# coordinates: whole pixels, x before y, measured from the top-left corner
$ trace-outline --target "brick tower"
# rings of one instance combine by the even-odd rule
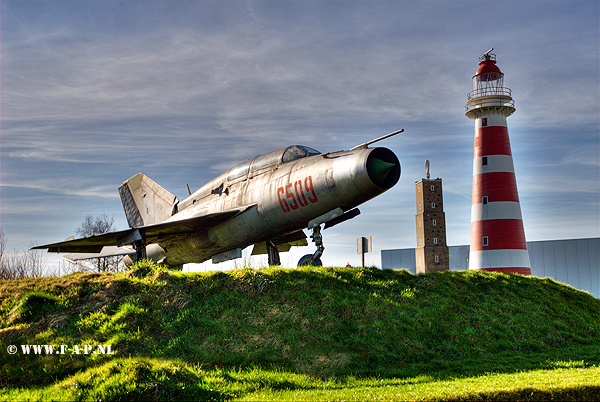
[[[496,56],[490,53],[493,48],[479,57],[479,67],[473,77],[474,90],[469,93],[466,108],[466,116],[475,120],[475,129],[471,218],[471,233],[469,263],[469,269],[495,271],[530,275],[531,271],[523,225],[506,118],[515,112],[514,103],[509,88],[504,87],[504,75],[496,65]]]
[[[416,264],[416,272],[419,274],[449,270],[449,254],[446,239],[446,230],[445,215],[443,208],[442,179],[438,178],[434,180],[430,180],[429,167],[429,161],[426,161],[426,178],[415,183],[417,208],[416,222],[417,246],[415,250]]]

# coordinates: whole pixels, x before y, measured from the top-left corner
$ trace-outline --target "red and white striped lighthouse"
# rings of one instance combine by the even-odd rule
[[[494,271],[530,275],[531,271],[523,225],[506,118],[515,112],[511,89],[504,87],[504,75],[496,65],[496,57],[491,52],[493,48],[479,57],[479,67],[473,77],[474,89],[468,95],[466,116],[475,120],[475,129],[471,218],[471,229],[469,269]]]

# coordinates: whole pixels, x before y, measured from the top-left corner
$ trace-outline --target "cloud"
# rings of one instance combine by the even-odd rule
[[[59,178],[51,181],[45,180],[38,180],[34,179],[25,181],[13,182],[3,180],[1,187],[35,190],[44,193],[49,193],[80,197],[118,199],[119,197],[114,187],[100,186],[95,186],[83,183],[74,183],[71,178]]]

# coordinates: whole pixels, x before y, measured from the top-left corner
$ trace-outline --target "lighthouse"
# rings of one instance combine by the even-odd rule
[[[479,67],[473,77],[474,89],[467,96],[466,116],[475,120],[475,133],[474,146],[469,269],[493,271],[530,275],[531,271],[523,225],[506,118],[516,111],[510,89],[504,86],[504,75],[496,64],[496,56],[491,53],[493,48],[479,57]]]

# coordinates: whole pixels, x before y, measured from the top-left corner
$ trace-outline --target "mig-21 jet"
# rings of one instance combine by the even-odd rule
[[[171,267],[179,267],[188,263],[200,263],[209,259],[215,263],[241,257],[241,250],[254,244],[252,255],[267,254],[269,265],[280,265],[279,252],[289,251],[290,247],[309,245],[303,229],[312,230],[311,238],[317,248],[315,252],[302,257],[297,265],[321,265],[320,257],[324,250],[320,226],[327,228],[357,216],[360,212],[356,207],[388,190],[398,182],[401,170],[398,158],[390,149],[379,147],[369,149],[369,145],[402,132],[400,130],[343,151],[321,153],[307,146],[294,145],[260,155],[237,164],[196,191],[181,201],[174,195],[140,172],[121,184],[119,192],[130,229],[78,239],[70,238],[62,242],[34,247],[52,252],[74,253],[64,258],[72,261],[122,255],[127,266],[137,260],[147,258]]]

